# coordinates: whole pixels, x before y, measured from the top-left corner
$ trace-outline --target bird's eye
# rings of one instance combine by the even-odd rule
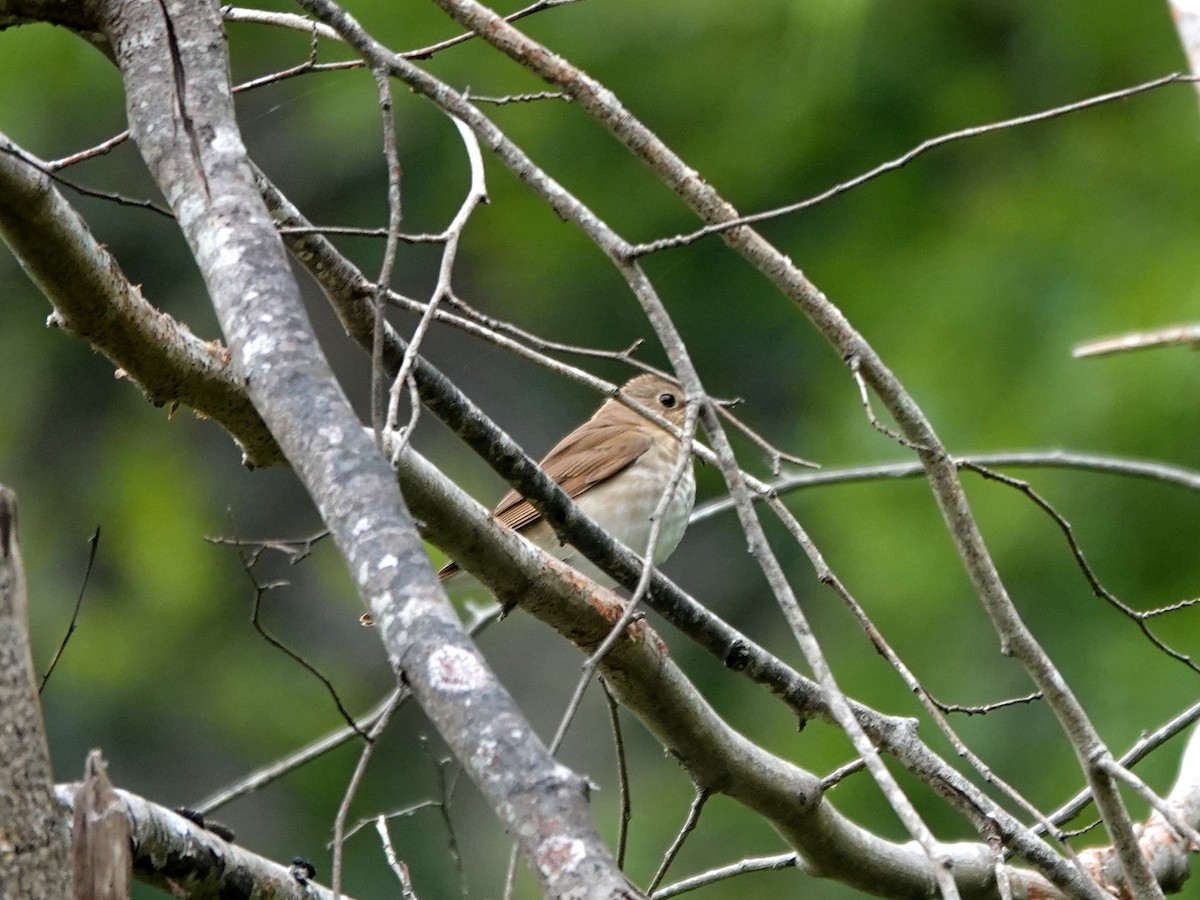
[[[675,395],[670,393],[661,393],[658,398],[659,402],[664,408],[669,409],[675,407],[678,401]]]

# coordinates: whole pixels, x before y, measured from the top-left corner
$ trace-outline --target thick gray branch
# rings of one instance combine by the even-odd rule
[[[0,235],[55,310],[47,323],[81,337],[115,363],[157,406],[180,402],[216,421],[237,441],[248,464],[260,467],[281,461],[279,447],[254,408],[232,368],[228,350],[218,342],[203,342],[172,317],[152,306],[126,278],[110,252],[96,240],[81,217],[32,158],[0,135]]]
[[[281,245],[256,188],[234,117],[223,35],[216,6],[173,1],[155,4],[92,3],[123,75],[131,131],[194,253],[249,395],[315,501],[372,612],[392,664],[514,837],[548,895],[608,898],[634,894],[612,860],[592,823],[582,780],[553,760],[467,637],[436,579],[387,465],[363,431],[318,347]]]

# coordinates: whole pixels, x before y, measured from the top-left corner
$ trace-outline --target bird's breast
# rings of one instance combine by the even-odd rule
[[[651,519],[672,477],[677,462],[678,442],[664,441],[655,445],[630,466],[575,499],[585,513],[636,553],[644,556],[650,539]],[[656,564],[666,559],[678,545],[684,534],[695,501],[695,481],[692,466],[689,462],[664,512],[653,559]]]

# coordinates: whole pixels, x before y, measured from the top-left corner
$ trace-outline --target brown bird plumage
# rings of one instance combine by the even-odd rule
[[[612,535],[640,554],[645,552],[650,530],[650,519],[674,471],[680,445],[677,437],[616,399],[609,399],[584,423],[556,444],[539,464],[586,513]],[[514,491],[507,492],[492,512],[496,519],[601,583],[610,586],[613,582],[570,547],[563,547],[535,507]],[[649,373],[636,377],[624,385],[620,392],[640,406],[659,414],[677,427],[682,427],[687,408],[679,384]],[[656,547],[655,562],[661,562],[679,544],[694,502],[696,484],[689,464],[667,508]],[[437,573],[444,579],[460,571],[453,561]]]

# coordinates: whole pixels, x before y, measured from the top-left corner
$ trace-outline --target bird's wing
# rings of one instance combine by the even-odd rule
[[[572,498],[576,498],[595,485],[612,477],[631,465],[652,447],[652,437],[642,430],[619,424],[609,428],[602,427],[574,432],[553,448],[538,465]],[[499,522],[519,531],[542,516],[531,504],[515,491],[509,491],[494,508],[493,514]]]
[[[611,477],[631,465],[652,447],[652,438],[648,433],[625,424],[574,431],[556,445],[538,464],[573,500],[593,486]],[[500,523],[519,530],[537,521],[542,516],[532,504],[515,491],[509,491],[493,509],[493,515]],[[451,560],[437,574],[443,579],[458,571],[459,567]]]

